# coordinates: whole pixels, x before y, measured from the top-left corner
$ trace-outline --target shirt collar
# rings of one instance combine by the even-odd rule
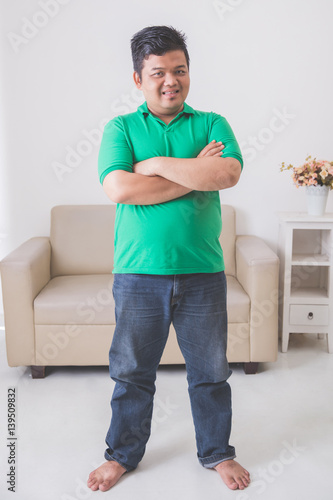
[[[183,103],[184,107],[183,109],[177,116],[194,114],[194,109],[185,102]],[[151,113],[148,108],[146,100],[143,104],[138,107],[138,111],[139,111],[146,117]]]

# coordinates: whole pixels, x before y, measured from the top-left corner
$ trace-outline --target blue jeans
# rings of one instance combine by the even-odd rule
[[[167,339],[170,325],[173,321],[178,342],[186,363],[188,387],[196,436],[198,458],[203,467],[212,468],[221,462],[235,457],[235,450],[229,443],[231,428],[231,390],[227,380],[231,374],[226,357],[227,336],[226,287],[224,271],[215,273],[168,275],[114,274],[113,294],[115,301],[116,327],[109,355],[111,377],[116,383],[111,401],[112,417],[106,440],[108,448],[105,453],[106,460],[115,460],[128,471],[135,469],[142,458],[150,434],[156,373]]]

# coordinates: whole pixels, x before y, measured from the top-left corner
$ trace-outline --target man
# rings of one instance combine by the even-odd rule
[[[106,194],[117,204],[115,231],[114,279],[113,292],[115,300],[116,327],[110,353],[110,375],[116,384],[112,398],[112,418],[106,441],[108,447],[105,453],[106,462],[89,475],[88,485],[91,489],[105,491],[111,488],[124,473],[135,469],[143,456],[150,433],[156,373],[172,321],[185,360],[199,461],[204,467],[216,469],[230,489],[244,489],[249,483],[249,473],[235,461],[235,449],[229,445],[231,426],[231,391],[227,380],[231,374],[226,357],[227,330],[226,289],[223,255],[219,240],[221,221],[219,190],[233,187],[238,181],[242,167],[242,157],[234,135],[226,120],[217,114],[194,111],[185,101],[189,91],[189,59],[184,35],[171,27],[155,26],[146,28],[135,34],[131,42],[135,84],[143,93],[146,101],[136,112],[114,118],[106,125],[99,154],[99,176]]]

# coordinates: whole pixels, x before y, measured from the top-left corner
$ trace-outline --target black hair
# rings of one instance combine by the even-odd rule
[[[151,55],[164,55],[167,51],[179,50],[183,51],[185,56],[188,68],[190,60],[186,44],[186,38],[185,34],[170,26],[150,26],[141,30],[134,35],[131,40],[131,48],[134,71],[138,73],[141,81],[143,65],[144,67],[144,60],[148,58]]]

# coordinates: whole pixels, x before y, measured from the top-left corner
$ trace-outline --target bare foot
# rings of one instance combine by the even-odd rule
[[[248,471],[242,467],[239,463],[234,460],[227,460],[218,464],[215,468],[225,483],[230,489],[234,490],[238,489],[243,490],[249,485],[250,481],[250,475]]]
[[[127,470],[115,461],[107,461],[95,470],[89,474],[89,478],[87,484],[89,488],[93,491],[101,490],[102,491],[106,491],[110,489],[117,483],[120,478]]]

